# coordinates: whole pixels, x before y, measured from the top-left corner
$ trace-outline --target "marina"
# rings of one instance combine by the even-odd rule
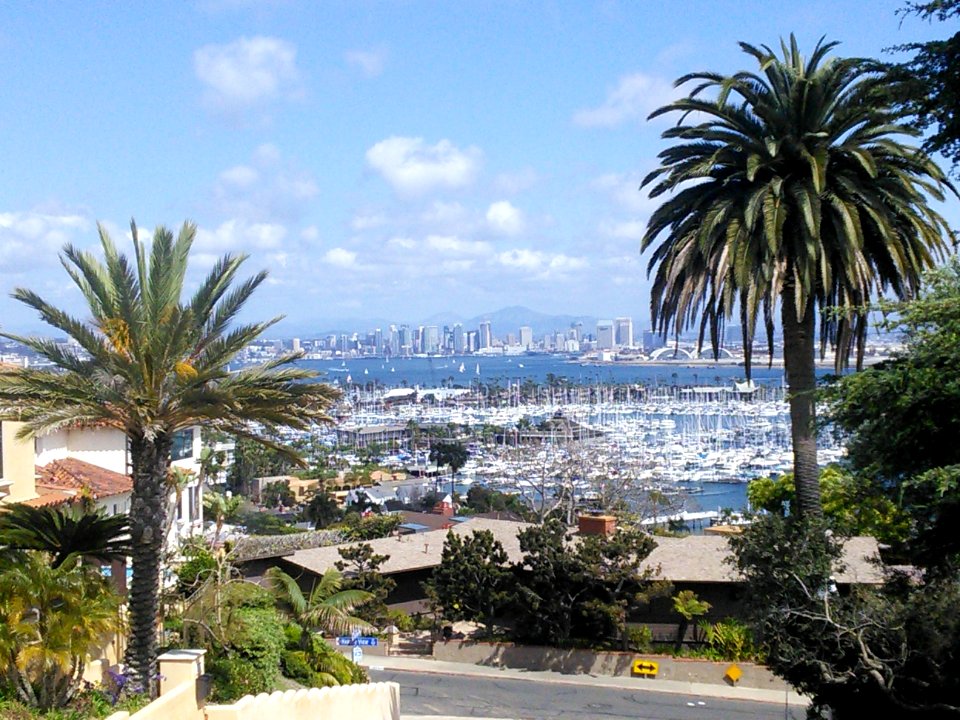
[[[455,478],[445,478],[443,487],[465,494],[474,483],[520,497],[534,512],[618,507],[635,512],[647,524],[665,522],[669,516],[682,523],[708,522],[726,512],[746,510],[746,483],[753,478],[792,471],[789,411],[780,371],[769,371],[749,384],[742,379],[742,368],[722,366],[631,368],[633,383],[579,382],[583,367],[540,357],[520,357],[493,367],[501,375],[486,382],[419,387],[402,375],[398,386],[353,382],[347,385],[338,413],[340,436],[362,437],[382,448],[384,464],[408,468],[429,468],[429,447],[412,447],[406,440],[415,429],[425,429],[432,438],[439,429],[468,444],[470,459]],[[824,465],[841,459],[843,448],[829,433],[822,433],[819,459]],[[680,384],[681,377],[690,381],[709,379],[711,384]],[[466,361],[448,360],[456,373]],[[430,366],[421,361],[413,376]],[[549,382],[536,382],[536,375],[550,378]],[[325,442],[336,443],[331,432]]]

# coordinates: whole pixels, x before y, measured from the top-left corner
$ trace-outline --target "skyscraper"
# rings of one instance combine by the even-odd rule
[[[492,334],[491,323],[489,320],[485,320],[480,323],[479,330],[479,337],[480,349],[484,349],[492,347]]]
[[[533,332],[531,326],[521,326],[519,329],[519,345],[525,349],[531,349],[533,342]]]
[[[623,348],[629,348],[633,347],[633,327],[632,318],[628,317],[620,317],[615,319],[615,341],[617,346]]]
[[[462,354],[465,349],[465,338],[463,326],[460,322],[453,325],[453,351],[457,354]]]
[[[597,322],[597,350],[612,350],[615,346],[614,323],[608,320],[601,320]]]

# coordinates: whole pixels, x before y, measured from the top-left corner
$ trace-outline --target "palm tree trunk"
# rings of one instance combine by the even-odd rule
[[[792,442],[794,457],[794,479],[796,490],[796,511],[799,516],[820,517],[822,513],[819,488],[819,468],[817,460],[815,391],[816,387],[815,354],[816,350],[814,301],[811,295],[807,301],[802,318],[798,320],[793,286],[788,284],[784,289],[781,297],[784,350],[784,362],[789,396]]]
[[[130,518],[130,531],[132,543],[132,566],[133,574],[129,598],[130,624],[130,636],[126,654],[126,661],[132,672],[134,683],[138,684],[152,696],[156,696],[153,679],[156,675],[157,641],[157,623],[159,608],[160,562],[164,544],[163,530],[166,525],[166,477],[169,469],[171,442],[169,436],[162,435],[153,439],[131,438],[131,456],[133,487]]]

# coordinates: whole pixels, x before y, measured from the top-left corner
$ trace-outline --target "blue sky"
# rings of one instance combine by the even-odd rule
[[[901,0],[614,2],[312,2],[292,0],[200,0],[176,3],[44,2],[0,3],[0,326],[17,331],[40,330],[34,315],[7,297],[15,286],[27,286],[65,307],[74,307],[80,296],[69,287],[55,255],[65,242],[93,248],[98,220],[125,246],[130,217],[145,231],[191,219],[200,226],[192,263],[198,273],[225,251],[249,252],[248,270],[270,270],[248,316],[287,315],[283,330],[298,333],[323,329],[346,317],[415,321],[442,311],[468,317],[516,303],[550,313],[647,316],[648,284],[638,239],[653,205],[636,189],[643,174],[654,166],[665,121],[646,122],[646,114],[673,97],[672,80],[695,69],[731,72],[750,66],[735,41],[773,44],[792,30],[807,48],[822,35],[841,41],[841,54],[879,56],[887,46],[943,34],[945,29],[895,15]],[[954,225],[960,213],[955,200],[942,209]]]

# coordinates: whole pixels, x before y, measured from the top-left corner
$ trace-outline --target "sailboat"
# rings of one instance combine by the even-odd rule
[[[476,371],[475,371],[477,375],[480,375],[480,366],[478,362],[476,366]]]
[[[465,371],[465,366],[463,362],[462,361],[459,367],[459,372],[462,373]]]

